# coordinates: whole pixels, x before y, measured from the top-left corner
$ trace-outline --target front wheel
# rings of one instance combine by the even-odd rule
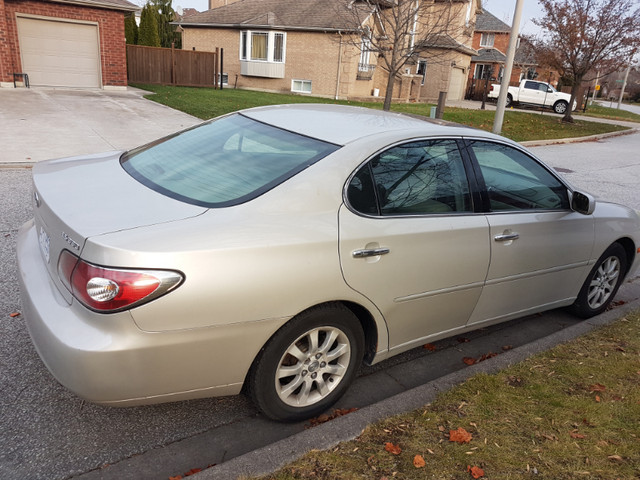
[[[583,318],[589,318],[604,312],[615,296],[626,273],[626,267],[627,263],[625,250],[620,244],[616,243],[608,248],[598,260],[589,274],[578,295],[575,302],[569,308],[572,313]]]
[[[559,101],[554,104],[553,109],[555,113],[560,114],[564,114],[566,111],[568,107],[568,103],[564,101]]]
[[[341,397],[355,376],[362,360],[364,349],[364,334],[358,318],[345,307],[339,304],[330,304],[311,309],[298,315],[276,333],[266,345],[253,366],[249,379],[249,389],[253,402],[266,416],[275,420],[294,421],[306,419],[322,413]]]

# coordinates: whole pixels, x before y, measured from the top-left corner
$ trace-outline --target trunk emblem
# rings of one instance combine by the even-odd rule
[[[79,251],[80,249],[80,245],[75,241],[67,234],[64,232],[62,232],[62,236],[66,243],[76,250]]]

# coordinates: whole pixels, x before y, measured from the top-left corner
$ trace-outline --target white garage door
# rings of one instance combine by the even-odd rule
[[[450,85],[448,95],[448,100],[460,100],[463,98],[465,74],[464,76],[464,70],[459,68],[452,68],[451,74]]]
[[[31,85],[52,86],[85,87],[101,87],[98,27],[94,25],[42,19],[18,17],[17,21],[19,41],[22,65],[22,71],[28,74]]]

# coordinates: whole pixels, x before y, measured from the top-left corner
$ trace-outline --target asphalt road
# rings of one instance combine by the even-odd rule
[[[31,216],[30,169],[0,168],[0,420],[0,478],[55,479],[123,479],[166,478],[226,460],[303,430],[304,424],[282,425],[267,421],[257,415],[253,406],[243,396],[123,409],[101,407],[84,402],[58,385],[48,372],[32,347],[21,316],[10,316],[20,311],[14,250],[17,228]],[[561,311],[553,311],[542,315],[521,319],[440,342],[436,352],[417,349],[371,368],[364,368],[356,383],[338,405],[344,408],[362,407],[454,371],[466,368],[461,358],[476,357],[489,352],[500,352],[504,346],[516,347],[576,324],[577,320]],[[534,153],[552,166],[562,170],[573,184],[602,198],[622,202],[640,210],[640,159],[637,152],[640,147],[640,133],[595,142],[533,148]],[[626,301],[637,298],[639,280],[622,290],[620,297]]]

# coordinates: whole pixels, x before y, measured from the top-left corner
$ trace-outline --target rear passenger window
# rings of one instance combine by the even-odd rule
[[[417,215],[468,212],[472,210],[469,188],[463,163],[456,142],[452,140],[414,142],[394,147],[376,156],[356,173],[347,190],[348,203],[356,210],[362,213],[386,216],[397,215]]]

